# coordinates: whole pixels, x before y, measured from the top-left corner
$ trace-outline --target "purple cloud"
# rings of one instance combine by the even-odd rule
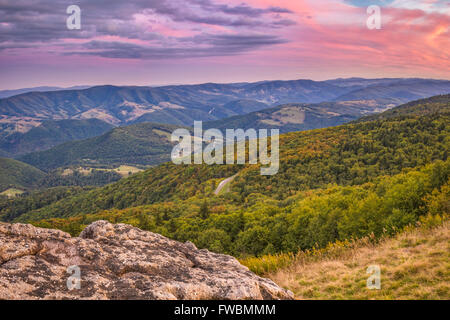
[[[137,0],[133,1],[89,0],[81,0],[71,3],[66,0],[41,0],[35,1],[13,0],[0,0],[0,50],[7,50],[28,48],[33,49],[44,49],[50,46],[60,49],[62,55],[97,55],[101,57],[158,59],[164,55],[168,57],[209,56],[232,55],[258,48],[287,42],[275,34],[276,30],[296,23],[288,17],[294,13],[287,9],[273,6],[265,8],[254,7],[244,3],[234,6],[218,3],[212,0]],[[82,30],[67,30],[65,22],[67,18],[66,9],[69,4],[76,4],[81,8]],[[180,30],[188,34],[179,35],[161,31],[161,25],[170,30]],[[186,47],[186,42],[190,39],[195,48]],[[105,38],[116,37],[114,42]],[[129,43],[133,39],[140,43]],[[74,42],[69,39],[81,40]]]

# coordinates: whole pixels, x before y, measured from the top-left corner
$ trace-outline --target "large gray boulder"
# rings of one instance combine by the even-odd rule
[[[292,293],[280,288],[272,281],[255,275],[233,257],[198,249],[191,243],[182,243],[124,224],[114,224],[104,221],[97,221],[88,226],[79,237],[74,238],[62,231],[38,228],[31,225],[0,223],[0,299],[293,299]]]

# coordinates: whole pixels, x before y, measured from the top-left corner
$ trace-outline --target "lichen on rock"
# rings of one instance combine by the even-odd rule
[[[104,221],[97,221],[85,228],[79,237],[72,237],[63,231],[38,228],[30,225],[0,223],[0,299],[193,299],[293,299],[292,293],[281,288],[272,281],[255,275],[233,257],[214,253],[204,249],[199,250],[190,242],[182,243],[124,224],[114,224]],[[80,271],[80,288],[68,289],[67,280],[72,274],[67,272],[70,266],[77,266]]]

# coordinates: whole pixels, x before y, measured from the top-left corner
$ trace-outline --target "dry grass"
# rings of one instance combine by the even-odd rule
[[[120,165],[120,166],[114,169],[95,168],[85,167],[80,167],[75,169],[71,169],[69,168],[64,170],[61,175],[64,176],[73,175],[76,170],[78,172],[85,176],[87,176],[91,174],[94,169],[100,171],[110,171],[115,172],[122,176],[123,177],[127,177],[131,175],[145,170],[141,169],[140,169],[136,167],[127,165]]]
[[[305,117],[305,112],[302,108],[294,107],[285,107],[271,115],[271,119],[263,119],[259,121],[262,123],[271,125],[290,124],[300,124],[304,123]]]
[[[14,188],[10,188],[0,193],[0,195],[6,196],[11,198],[16,197],[16,196],[24,193],[24,191]]]
[[[167,138],[170,142],[171,137],[171,133],[166,131],[164,131],[157,129],[153,129],[152,131],[162,137]]]
[[[143,171],[142,169],[137,168],[133,166],[123,165],[122,165],[117,168],[113,170],[119,174],[124,177],[127,177],[133,174]]]
[[[393,238],[387,238],[375,245],[368,243],[364,245],[346,249],[337,256],[324,256],[314,261],[310,259],[297,259],[295,263],[288,267],[266,275],[280,285],[292,291],[300,299],[446,299],[450,299],[450,223],[447,219],[441,226],[433,228],[413,228]],[[381,290],[369,290],[366,285],[367,278],[371,276],[365,272],[370,265],[379,265],[381,269]]]

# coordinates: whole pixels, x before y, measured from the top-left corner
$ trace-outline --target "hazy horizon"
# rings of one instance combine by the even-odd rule
[[[89,84],[75,84],[67,87],[58,85],[46,85],[31,87],[23,87],[8,89],[0,88],[0,91],[13,91],[29,89],[50,88],[56,88],[66,90],[82,90],[94,87],[104,86],[127,87],[155,87],[178,86],[190,86],[201,85],[210,83],[219,84],[252,83],[266,82],[279,81],[288,81],[309,80],[317,82],[326,81],[340,80],[357,79],[372,80],[383,79],[412,79],[435,80],[450,81],[450,77],[448,78],[436,78],[414,77],[385,77],[375,78],[353,77],[340,77],[338,78],[332,78],[320,80],[310,79],[305,78],[283,79],[268,79],[252,81],[223,82],[215,81],[209,82],[187,83],[178,83],[156,84],[151,84],[147,85],[143,84],[117,84],[111,83]],[[76,88],[78,87],[87,87],[85,88]]]

